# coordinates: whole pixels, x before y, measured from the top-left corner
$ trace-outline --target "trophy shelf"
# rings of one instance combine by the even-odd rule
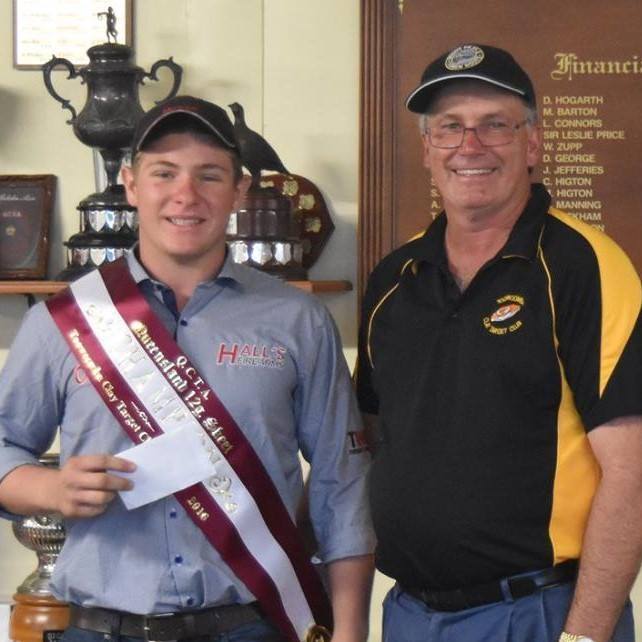
[[[24,295],[28,296],[41,295],[52,295],[62,290],[69,283],[61,281],[51,281],[27,280],[17,281],[0,281],[0,295]],[[308,292],[316,294],[346,292],[352,290],[352,285],[349,281],[341,280],[307,280],[303,281],[288,281],[289,284]]]

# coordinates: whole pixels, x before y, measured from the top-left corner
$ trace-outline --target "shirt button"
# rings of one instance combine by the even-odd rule
[[[171,509],[169,513],[170,518],[175,519],[177,516],[177,512],[175,509]]]
[[[177,555],[176,557],[175,555],[174,562],[177,564],[182,564],[183,560],[183,559],[181,555]]]
[[[186,320],[182,319],[180,321],[180,325],[183,326],[187,326],[188,324],[188,322]]]
[[[187,598],[186,603],[188,606],[192,606],[194,603],[194,599],[192,597],[188,597],[190,598]]]

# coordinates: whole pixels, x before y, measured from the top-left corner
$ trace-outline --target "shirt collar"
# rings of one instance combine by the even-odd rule
[[[527,259],[531,259],[536,257],[542,230],[545,222],[545,218],[551,202],[550,194],[542,184],[532,184],[531,189],[531,196],[523,212],[515,224],[504,247],[499,254],[504,258],[519,256]]]
[[[238,266],[232,260],[229,252],[226,252],[226,256],[222,268],[216,276],[201,283],[198,287],[203,287],[207,288],[217,284],[221,286],[240,286],[242,283],[242,273]],[[158,281],[149,275],[137,256],[138,252],[138,242],[133,247],[128,250],[125,256],[131,275],[137,284],[147,281],[165,286],[165,284]]]
[[[531,195],[527,204],[514,226],[506,243],[498,255],[504,258],[516,256],[528,259],[535,258],[546,214],[551,201],[551,197],[543,185],[539,184],[531,184]],[[411,257],[416,261],[425,261],[438,266],[447,264],[447,259],[444,240],[447,221],[446,215],[443,211],[435,219],[422,236],[410,242],[414,247],[409,248]]]

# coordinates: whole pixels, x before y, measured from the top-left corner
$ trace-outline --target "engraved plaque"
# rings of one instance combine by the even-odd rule
[[[48,254],[48,233],[56,178],[52,175],[10,176],[0,176],[0,279],[45,279]]]

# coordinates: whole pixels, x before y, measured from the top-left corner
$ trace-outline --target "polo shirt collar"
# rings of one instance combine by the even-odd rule
[[[536,256],[541,233],[551,200],[549,193],[541,183],[531,184],[531,196],[524,210],[515,224],[506,243],[498,255],[505,258],[517,256],[529,259]],[[438,266],[447,264],[447,259],[444,240],[447,221],[446,214],[441,212],[421,237],[411,242],[414,246],[410,256],[416,261],[425,261]]]
[[[515,256],[531,259],[536,257],[542,230],[551,201],[550,195],[543,185],[538,183],[531,186],[531,196],[523,212],[516,222],[504,247],[498,254],[504,258]]]
[[[201,286],[210,287],[215,284],[222,286],[228,285],[232,286],[241,285],[243,275],[241,271],[231,258],[229,252],[226,252],[226,256],[222,268],[216,276],[200,284]],[[130,272],[135,282],[139,284],[146,280],[157,284],[166,285],[154,279],[149,275],[142,264],[137,257],[138,247],[137,242],[125,255]]]

